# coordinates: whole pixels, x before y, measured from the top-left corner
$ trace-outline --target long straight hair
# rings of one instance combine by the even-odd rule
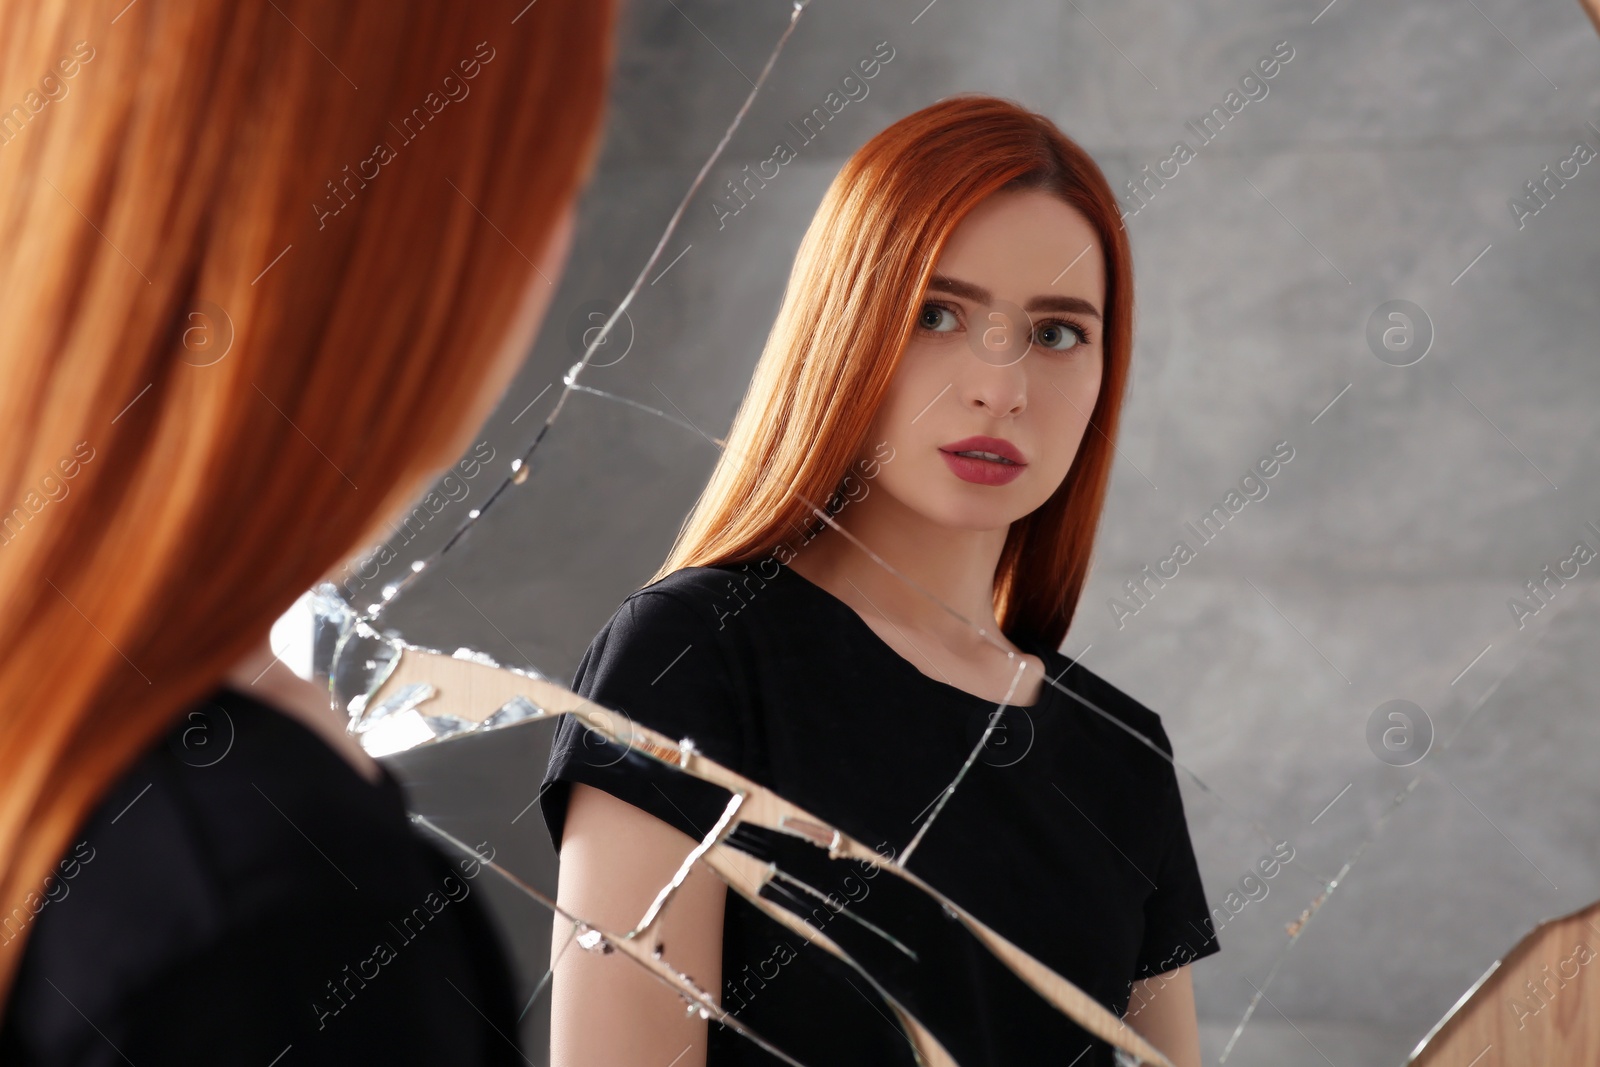
[[[124,769],[270,629],[272,621],[432,473],[446,466],[520,312],[534,264],[594,164],[611,56],[612,0],[458,3],[447,0],[0,0],[0,259],[0,775],[0,999],[9,988],[28,932],[74,829]]]
[[[832,499],[859,452],[906,346],[933,269],[952,230],[979,202],[1001,190],[1045,190],[1082,213],[1097,234],[1106,265],[1102,379],[1098,398],[1073,464],[1060,487],[1042,506],[1011,525],[994,577],[996,619],[1007,636],[1029,635],[1056,647],[1064,640],[1084,583],[1109,479],[1132,345],[1133,295],[1131,252],[1114,194],[1094,160],[1048,119],[1005,99],[965,94],[940,101],[891,124],[854,154],[831,183],[797,253],[780,310],[712,475],[653,582],[682,567],[744,562],[778,551],[795,530],[815,529],[814,505]],[[1082,250],[1063,248],[1064,266]]]

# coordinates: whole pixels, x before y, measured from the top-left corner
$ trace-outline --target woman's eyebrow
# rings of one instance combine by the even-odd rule
[[[1100,312],[1091,302],[1080,297],[1046,294],[1031,298],[1024,306],[1025,312],[1058,311],[1082,314],[1102,319]],[[985,305],[991,305],[994,299],[988,289],[975,284],[935,273],[929,280],[928,291],[945,293]]]

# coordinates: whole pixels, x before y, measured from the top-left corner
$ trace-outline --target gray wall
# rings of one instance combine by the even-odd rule
[[[1520,627],[1507,602],[1584,540],[1600,550],[1600,374],[1600,161],[1588,163],[1520,227],[1509,203],[1582,141],[1600,150],[1600,42],[1572,0],[1271,5],[1243,0],[1174,4],[813,0],[762,93],[656,267],[693,247],[634,303],[627,328],[582,382],[725,433],[769,326],[802,231],[840,161],[885,124],[944,95],[969,89],[1009,96],[1050,115],[1097,158],[1115,188],[1197,136],[1187,129],[1281,40],[1294,58],[1128,222],[1140,285],[1134,375],[1093,575],[1064,649],[1162,714],[1182,765],[1187,812],[1211,901],[1219,905],[1276,841],[1289,841],[1296,857],[1220,930],[1224,951],[1194,967],[1208,1064],[1265,989],[1227,1063],[1399,1063],[1428,1028],[1529,926],[1600,897],[1597,791],[1600,601],[1593,562]],[[391,609],[390,622],[420,644],[475,647],[566,680],[595,629],[656,567],[717,456],[697,433],[618,402],[574,393],[540,450],[532,475]],[[527,366],[483,432],[497,459],[406,553],[421,555],[486,494],[551,410],[586,310],[615,307],[744,97],[788,19],[787,3],[639,0],[623,22],[606,149],[552,313]],[[545,757],[540,730],[528,727],[399,758],[417,806],[552,891],[553,862],[533,798]],[[719,223],[709,201],[724,179],[757,160],[861,58],[886,39],[896,57],[740,214]],[[1107,603],[1281,440],[1295,456],[1198,556],[1120,626]],[[1368,745],[1368,721],[1391,699],[1414,701],[1433,725],[1432,752],[1410,768],[1385,765]],[[1434,336],[1424,359],[1402,368],[1376,358],[1367,329],[1378,306],[1401,298],[1424,308]],[[532,987],[544,966],[548,920],[514,890],[487,885]],[[1284,927],[1338,881],[1293,945]],[[525,1021],[531,1049],[543,1043],[542,997]]]

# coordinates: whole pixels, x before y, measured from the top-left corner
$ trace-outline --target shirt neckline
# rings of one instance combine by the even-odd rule
[[[847,603],[787,565],[779,563],[779,571],[789,575],[789,583],[809,588],[815,597],[831,605],[834,611],[850,620],[848,624],[858,629],[869,643],[880,650],[880,655],[898,664],[897,669],[964,700],[992,707],[1000,706],[999,702],[966,690],[925,673],[886,641]],[[1008,708],[1030,711],[1043,707],[1052,697],[1054,687],[1050,682],[1053,657],[1030,637],[1012,641],[1025,652],[1038,656],[1045,669],[1045,678],[1042,682],[1038,699],[1032,705],[1006,704]]]

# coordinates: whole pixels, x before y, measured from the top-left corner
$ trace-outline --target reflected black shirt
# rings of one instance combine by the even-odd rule
[[[373,785],[302,723],[242,693],[224,688],[196,705],[131,767],[81,826],[62,862],[6,923],[7,940],[31,927],[0,1035],[0,1062],[7,1065],[252,1064],[257,1067],[350,1064],[520,1064],[513,974],[477,892],[482,864],[446,858],[411,828],[400,787],[388,771]]]
[[[706,756],[762,784],[885,856],[898,856],[973,751],[997,705],[925,674],[881,639],[851,607],[785,565],[767,562],[685,568],[629,596],[593,640],[577,667],[574,691],[672,738],[691,738]],[[1036,705],[1007,708],[972,766],[914,852],[906,868],[1120,1016],[1135,982],[1219,952],[1173,766],[1134,733],[1172,755],[1159,716],[1062,653],[1024,637],[1016,643],[1045,662],[1048,673],[1077,698],[1046,684]],[[724,925],[722,1006],[803,1063],[912,1063],[908,1043],[867,980],[730,892]],[[601,788],[700,840],[717,821],[730,795],[715,786],[630,754],[567,717],[556,730],[541,807],[557,850],[574,781]],[[1090,1047],[1079,1067],[1111,1062],[1109,1047],[1068,1023],[1079,1043],[1047,1047],[1010,1013],[1011,997],[971,953],[949,981],[961,1002],[923,1001],[925,1011],[957,1013],[964,1067],[1016,1062],[1065,1062]],[[709,1065],[780,1062],[722,1025],[711,1026]],[[863,864],[825,890],[848,902],[901,890]],[[744,842],[757,854],[768,845],[758,833]]]

